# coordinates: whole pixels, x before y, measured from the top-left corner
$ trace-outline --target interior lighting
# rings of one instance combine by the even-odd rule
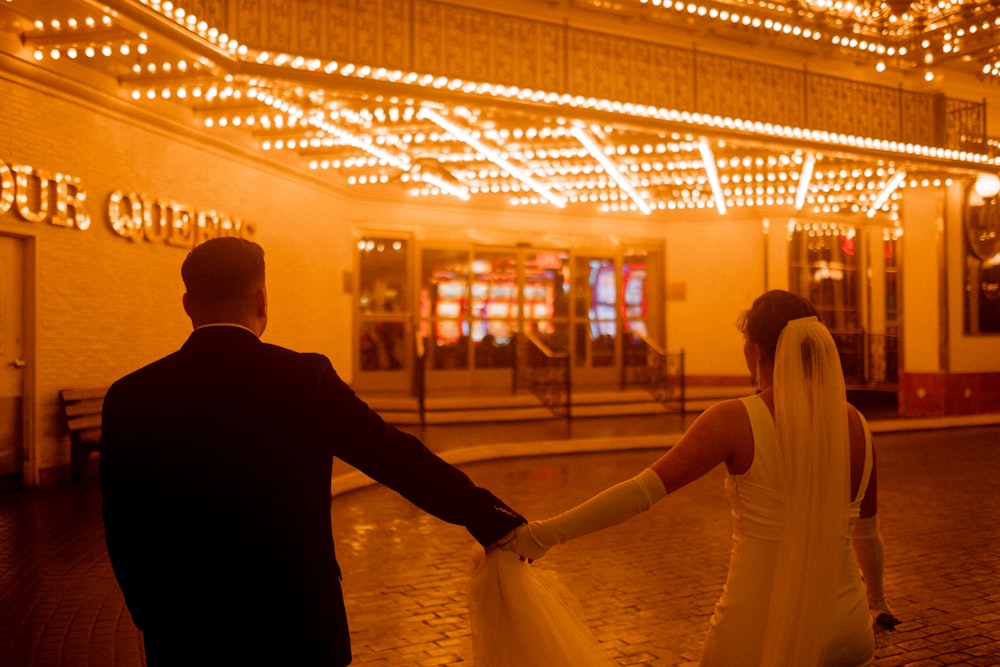
[[[713,197],[718,211],[722,215],[726,215],[726,205],[724,199],[715,160],[714,154],[706,139],[701,139],[698,144],[706,174],[713,193]]]
[[[886,184],[882,191],[878,195],[867,212],[867,217],[871,218],[875,216],[899,185],[902,183],[906,176],[906,171],[901,169],[896,171]]]

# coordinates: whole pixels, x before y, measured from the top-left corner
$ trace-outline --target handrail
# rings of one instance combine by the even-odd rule
[[[426,350],[424,338],[420,335],[419,326],[413,327],[413,344],[414,356],[412,386],[412,390],[417,400],[420,423],[422,426],[426,424]]]
[[[527,331],[522,334],[537,348],[548,358],[568,357],[568,353],[559,353],[555,352],[549,347],[531,331]]]
[[[552,413],[571,418],[571,391],[570,358],[568,353],[554,351],[531,331],[515,333],[515,358],[513,372],[513,388],[515,393],[519,387],[527,387]]]
[[[643,333],[638,331],[632,331],[631,333],[637,337],[658,355],[665,357],[667,356],[665,349],[661,347],[658,343]]]
[[[849,387],[859,388],[868,387],[891,387],[898,384],[898,336],[890,334],[876,334],[865,331],[842,331],[832,330],[831,334],[837,346],[845,381]]]
[[[678,403],[681,414],[686,411],[686,388],[684,366],[684,350],[677,354],[671,354],[644,333],[634,330],[629,332],[642,346],[643,355],[627,354],[622,364],[622,389],[626,387],[631,379],[635,383],[644,385],[652,397],[665,405]]]

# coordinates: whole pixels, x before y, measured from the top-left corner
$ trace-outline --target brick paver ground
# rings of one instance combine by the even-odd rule
[[[880,502],[887,563],[886,586],[903,625],[880,643],[877,666],[1000,665],[1000,426],[879,434]],[[711,610],[727,571],[730,522],[719,469],[657,505],[653,511],[623,525],[557,548],[535,566],[554,570],[580,599],[592,628],[619,666],[695,665]],[[91,479],[78,486],[0,495],[0,665],[20,667],[142,665],[140,640],[115,585],[104,549],[96,483]],[[473,542],[466,532],[426,516],[384,488],[372,487],[335,497],[332,508],[357,664],[416,667],[472,662],[465,591]],[[526,458],[463,465],[472,476],[532,518],[559,511],[638,471],[657,455],[649,450]]]

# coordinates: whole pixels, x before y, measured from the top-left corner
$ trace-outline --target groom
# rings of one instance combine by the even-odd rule
[[[148,665],[246,665],[343,666],[351,661],[349,635],[331,529],[330,490],[332,460],[337,456],[442,520],[466,527],[478,542],[487,547],[525,520],[458,470],[432,453],[416,438],[388,425],[350,390],[323,355],[296,352],[260,341],[268,317],[263,250],[257,244],[237,238],[216,238],[193,249],[182,265],[183,305],[195,329],[181,349],[115,382],[105,398],[100,469],[106,539],[112,566],[135,624],[143,633]]]

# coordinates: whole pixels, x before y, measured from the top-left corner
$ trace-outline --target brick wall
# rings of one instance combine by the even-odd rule
[[[58,407],[58,391],[63,388],[102,385],[179,347],[191,329],[181,307],[182,286],[179,270],[187,249],[161,243],[129,240],[113,232],[105,216],[107,197],[114,191],[142,193],[180,203],[198,211],[215,210],[253,223],[267,254],[271,318],[265,340],[328,354],[349,377],[351,304],[341,279],[352,258],[352,241],[346,204],[333,191],[296,179],[270,165],[236,157],[191,138],[165,132],[126,117],[73,102],[32,87],[0,78],[0,162],[11,168],[18,165],[77,178],[87,198],[84,207],[93,220],[89,229],[81,230],[44,221],[28,222],[12,208],[0,216],[0,233],[33,237],[35,250],[34,297],[35,357],[29,360],[34,382],[35,451],[30,453],[42,479],[62,476],[70,454]]]

